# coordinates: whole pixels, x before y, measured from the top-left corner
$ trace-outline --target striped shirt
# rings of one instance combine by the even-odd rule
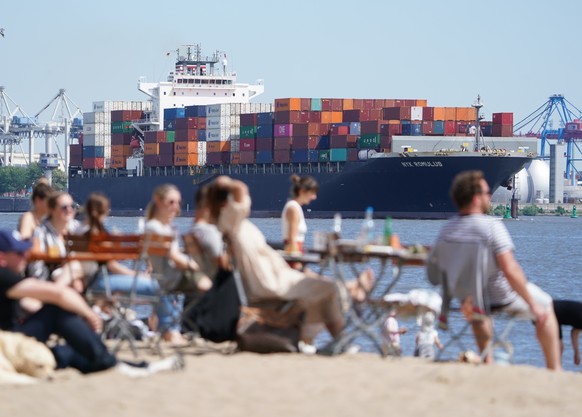
[[[500,219],[496,219],[490,216],[482,214],[473,214],[464,216],[456,216],[450,219],[442,228],[437,239],[437,246],[439,241],[474,242],[479,242],[485,245],[492,253],[494,257],[508,251],[513,251],[515,248],[511,238],[505,226]],[[517,293],[512,289],[507,280],[497,265],[492,272],[488,279],[487,292],[487,298],[491,306],[504,306],[514,301],[517,297]]]

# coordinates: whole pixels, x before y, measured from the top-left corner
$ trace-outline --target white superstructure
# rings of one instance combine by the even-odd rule
[[[148,122],[158,125],[158,130],[164,129],[164,109],[173,108],[179,108],[192,105],[206,105],[228,103],[249,103],[251,99],[256,97],[264,92],[264,86],[260,80],[255,84],[236,83],[236,73],[227,71],[227,59],[225,53],[217,51],[211,56],[202,57],[200,45],[186,45],[186,56],[180,54],[180,49],[176,49],[177,59],[174,71],[170,72],[166,82],[148,83],[143,76],[138,82],[138,90],[149,96],[152,100],[152,119]]]

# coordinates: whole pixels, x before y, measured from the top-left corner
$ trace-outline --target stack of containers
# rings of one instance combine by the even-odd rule
[[[492,118],[492,135],[496,137],[509,137],[513,136],[513,113],[493,113]]]
[[[111,150],[110,155],[111,161],[110,166],[113,168],[121,168],[125,167],[126,158],[132,155],[132,135],[133,129],[131,125],[132,121],[137,120],[141,120],[143,117],[143,112],[140,110],[113,110],[111,113]]]

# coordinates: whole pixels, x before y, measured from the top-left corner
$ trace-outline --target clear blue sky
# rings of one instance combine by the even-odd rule
[[[199,2],[125,1],[102,0],[93,2],[54,0],[38,2],[4,1],[0,15],[0,27],[5,28],[5,38],[0,38],[0,84],[6,87],[6,93],[29,114],[35,114],[62,88],[83,111],[91,111],[92,102],[103,100],[141,100],[147,97],[137,91],[137,78],[144,74],[150,82],[164,79],[174,63],[174,56],[167,57],[166,52],[187,43],[201,43],[204,51],[225,50],[228,54],[229,66],[237,72],[241,83],[264,79],[266,92],[258,101],[270,102],[279,97],[425,98],[432,106],[467,106],[480,94],[485,105],[484,112],[489,120],[493,112],[514,112],[514,121],[520,120],[545,102],[550,94],[559,93],[582,109],[582,92],[579,86],[580,64],[578,45],[580,20],[578,2],[570,0],[541,1],[537,0],[443,1],[417,0],[400,1],[384,0],[296,0],[289,2],[261,0]]]

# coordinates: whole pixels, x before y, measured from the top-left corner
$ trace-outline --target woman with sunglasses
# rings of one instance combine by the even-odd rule
[[[180,212],[181,198],[181,193],[173,184],[163,184],[154,190],[151,201],[146,209],[146,216],[145,232],[165,236],[170,236],[174,237],[168,257],[150,256],[152,271],[152,276],[159,280],[162,288],[173,289],[179,284],[183,276],[183,271],[198,271],[198,265],[195,261],[180,250],[177,231],[172,222]],[[166,295],[161,297],[158,312],[158,321],[157,326],[164,340],[176,344],[180,344],[186,341],[181,334],[181,318],[184,300],[183,295]],[[163,314],[159,315],[162,310]]]
[[[79,227],[79,222],[75,219],[76,207],[71,196],[65,192],[54,192],[49,195],[47,202],[48,210],[47,218],[34,230],[32,239],[33,243],[33,251],[41,253],[45,252],[52,256],[66,256],[67,252],[64,238],[67,234],[72,233]],[[83,275],[83,269],[79,261],[70,261],[65,264],[57,265],[51,265],[41,261],[30,262],[28,271],[31,275],[44,280],[52,280],[61,285],[71,285],[80,293],[83,289],[82,281]]]

